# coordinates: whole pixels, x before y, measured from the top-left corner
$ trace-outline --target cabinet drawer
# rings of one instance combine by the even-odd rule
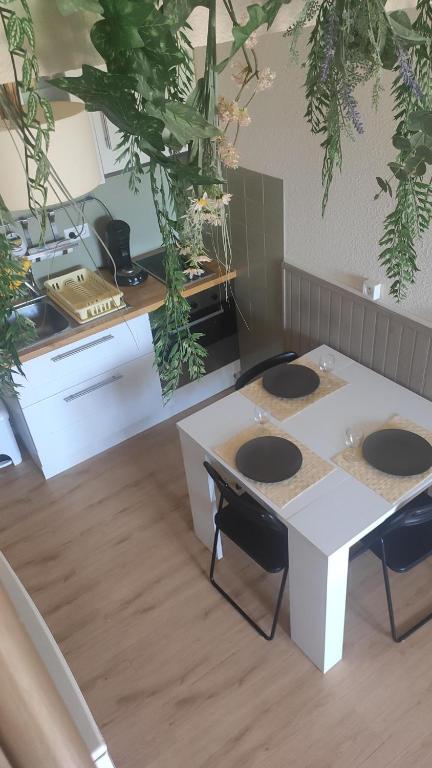
[[[119,368],[107,372],[68,389],[51,397],[27,407],[23,412],[42,464],[52,460],[53,455],[75,453],[81,449],[87,455],[85,448],[88,444],[99,443],[99,450],[104,450],[103,440],[112,434],[118,432],[132,424],[140,422],[143,429],[159,421],[162,407],[162,398],[159,380],[153,364],[155,356],[147,355]]]
[[[126,323],[123,322],[115,326],[30,360],[22,365],[26,380],[18,375],[14,379],[20,386],[20,403],[23,408],[46,398],[65,389],[132,360],[142,354],[141,348],[144,343],[139,344]],[[148,316],[144,316],[145,320],[149,326]],[[150,328],[147,332],[151,339]]]

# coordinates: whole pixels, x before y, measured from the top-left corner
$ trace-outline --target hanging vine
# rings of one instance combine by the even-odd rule
[[[8,129],[16,129],[23,150],[29,209],[37,218],[40,224],[42,238],[45,229],[46,217],[47,183],[50,172],[47,156],[50,134],[55,127],[50,103],[38,94],[36,88],[39,69],[36,54],[36,43],[32,17],[27,0],[19,0],[19,10],[9,8],[10,1],[3,0],[0,4],[0,15],[9,50],[14,77],[14,99],[5,85],[0,87],[0,110],[1,118]],[[14,258],[11,243],[7,236],[7,229],[12,226],[13,220],[4,200],[0,199],[0,395],[10,394],[17,390],[12,374],[17,371],[22,372],[18,349],[34,339],[34,328],[32,322],[14,312],[14,304],[22,294],[22,284],[25,275],[21,260]]]
[[[206,235],[216,228],[221,231],[221,250],[216,256],[225,269],[229,269],[231,254],[228,231],[227,210],[230,198],[224,179],[223,168],[237,166],[236,137],[228,140],[227,131],[235,124],[236,134],[249,120],[246,106],[239,106],[239,95],[228,118],[223,102],[217,99],[217,76],[238,52],[242,51],[246,62],[240,87],[241,94],[252,80],[257,81],[254,93],[267,86],[272,74],[258,69],[255,55],[250,46],[255,32],[262,24],[272,24],[285,0],[272,0],[250,6],[243,24],[237,20],[230,0],[223,1],[232,22],[234,40],[229,56],[218,64],[216,57],[216,0],[166,0],[161,3],[154,0],[100,0],[98,6],[101,17],[91,28],[91,41],[106,63],[106,72],[84,65],[81,77],[56,78],[55,84],[82,99],[88,110],[102,111],[119,128],[122,157],[129,172],[132,189],[138,189],[145,170],[140,159],[140,151],[150,156],[150,175],[153,197],[166,254],[165,263],[167,290],[165,305],[153,317],[156,359],[166,399],[172,395],[185,368],[192,379],[200,377],[205,369],[205,352],[199,342],[199,336],[189,328],[189,306],[182,295],[186,277],[202,273],[202,263],[209,259],[204,243]],[[208,28],[204,73],[195,84],[191,46],[187,35],[189,15],[200,4],[208,9]],[[90,8],[85,0],[59,0],[60,7],[70,9]],[[186,155],[180,152],[186,146]]]
[[[432,6],[429,0],[417,0],[417,19],[412,23],[404,11],[386,12],[383,0],[306,0],[298,20],[285,34],[290,40],[291,55],[298,61],[297,45],[302,29],[314,19],[314,24],[309,39],[309,51],[306,63],[306,118],[313,133],[323,136],[322,145],[324,152],[322,172],[323,193],[322,212],[326,209],[335,169],[342,169],[344,136],[352,139],[366,131],[356,97],[356,88],[371,81],[373,107],[378,108],[382,85],[383,70],[393,70],[396,75],[392,91],[395,102],[394,113],[396,127],[393,143],[398,152],[396,160],[388,164],[392,175],[387,179],[377,177],[379,188],[376,198],[385,193],[393,195],[393,186],[396,181],[395,208],[386,218],[379,257],[391,282],[390,293],[399,301],[406,296],[408,285],[413,282],[417,271],[416,242],[430,226],[432,211],[432,187],[427,168],[432,164],[432,114],[431,110],[432,54]]]

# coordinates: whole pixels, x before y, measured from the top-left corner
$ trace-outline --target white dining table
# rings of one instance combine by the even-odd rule
[[[432,430],[432,403],[323,344],[306,355],[317,364],[322,354],[331,353],[335,357],[334,373],[347,382],[345,386],[318,400],[281,422],[271,419],[278,427],[303,443],[333,466],[333,471],[280,508],[264,496],[253,482],[227,464],[215,453],[214,448],[254,423],[255,404],[240,391],[230,394],[179,422],[178,426],[195,533],[208,548],[212,548],[214,533],[214,516],[217,510],[215,485],[202,465],[207,459],[274,513],[287,525],[289,546],[289,587],[291,638],[321,671],[326,672],[342,659],[349,555],[350,547],[381,523],[402,505],[432,484],[432,471],[395,505],[335,465],[332,460],[345,446],[345,432],[350,426],[366,433],[380,426],[392,416],[398,415]]]

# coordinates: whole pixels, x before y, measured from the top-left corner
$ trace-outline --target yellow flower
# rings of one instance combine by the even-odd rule
[[[199,211],[208,206],[208,194],[205,192],[202,197],[197,199],[193,201],[194,209],[195,211]]]

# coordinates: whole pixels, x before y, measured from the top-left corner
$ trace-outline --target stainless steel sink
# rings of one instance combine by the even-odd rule
[[[9,316],[9,322],[13,322],[16,314],[23,316],[32,321],[35,327],[36,335],[35,343],[55,335],[71,327],[71,321],[47,298],[43,296],[34,300],[16,306],[13,313]]]

